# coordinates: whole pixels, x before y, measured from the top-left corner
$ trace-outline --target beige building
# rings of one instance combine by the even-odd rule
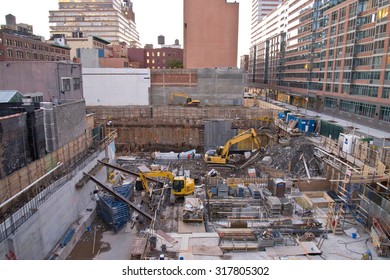
[[[188,0],[184,0],[184,68],[204,68],[227,67],[237,67],[238,41],[238,29],[239,7],[239,3],[228,3],[224,0],[200,0],[194,1]]]
[[[71,60],[79,57],[78,52],[77,54],[78,49],[100,49],[105,50],[107,49],[110,42],[96,36],[87,36],[89,37],[77,38],[67,38],[66,41],[66,45],[70,47],[71,48],[70,53]]]
[[[51,36],[57,37],[62,35],[66,38],[84,38],[90,36],[97,36],[113,43],[125,42],[130,47],[140,47],[139,34],[136,28],[135,19],[132,2],[128,0],[101,0],[97,1],[83,0],[58,0],[59,6],[59,10],[49,12],[50,32]]]

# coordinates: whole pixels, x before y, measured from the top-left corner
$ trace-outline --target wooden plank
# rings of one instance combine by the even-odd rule
[[[386,167],[382,162],[378,161],[377,170],[377,174],[375,175],[379,176],[383,176],[385,171]]]
[[[202,233],[206,232],[204,223],[187,223],[183,222],[181,215],[178,221],[178,233]],[[182,212],[179,207],[179,213],[183,213]]]

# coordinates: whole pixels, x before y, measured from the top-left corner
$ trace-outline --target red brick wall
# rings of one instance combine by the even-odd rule
[[[197,82],[197,72],[193,70],[181,69],[177,69],[173,70],[169,69],[151,70],[151,86],[186,86],[190,87],[192,86],[196,86]]]

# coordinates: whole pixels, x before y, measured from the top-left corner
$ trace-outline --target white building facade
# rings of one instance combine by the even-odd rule
[[[149,95],[151,84],[151,75],[149,69],[121,68],[83,68],[82,70],[84,95],[86,103],[86,106],[118,106],[141,105],[150,105],[150,101]]]

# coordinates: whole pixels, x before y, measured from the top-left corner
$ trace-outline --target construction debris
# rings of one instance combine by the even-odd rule
[[[183,209],[183,221],[186,222],[203,222],[203,205],[200,199],[198,198],[194,198],[186,197],[184,202]]]

